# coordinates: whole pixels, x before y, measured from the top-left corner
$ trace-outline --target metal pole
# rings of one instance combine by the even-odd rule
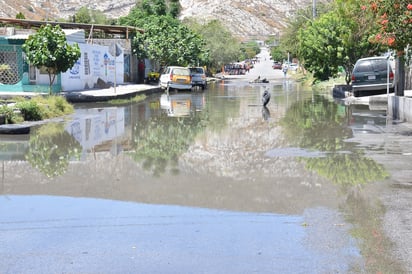
[[[387,114],[386,114],[388,117],[389,113],[389,86],[390,82],[389,80],[390,64],[390,57],[391,55],[388,51],[387,64]]]
[[[316,13],[316,0],[313,0],[313,11],[312,9],[313,15],[313,19],[316,18],[317,14]]]

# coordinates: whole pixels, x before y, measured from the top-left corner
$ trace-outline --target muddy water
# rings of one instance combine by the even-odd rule
[[[74,116],[64,122],[44,124],[33,130],[30,136],[8,139],[1,137],[2,173],[0,204],[0,273],[43,273],[47,272],[94,273],[357,273],[361,272],[406,273],[405,264],[392,258],[392,241],[385,235],[383,220],[385,209],[377,197],[378,192],[387,187],[390,170],[368,154],[372,147],[360,145],[364,134],[381,134],[387,122],[383,111],[371,111],[361,106],[346,106],[314,91],[304,89],[289,79],[279,77],[268,84],[253,84],[241,79],[229,79],[211,84],[205,92],[159,94],[148,98],[144,102],[121,106],[78,105]],[[261,106],[261,96],[266,89],[272,94],[267,109]],[[380,147],[374,147],[375,151],[385,151]]]

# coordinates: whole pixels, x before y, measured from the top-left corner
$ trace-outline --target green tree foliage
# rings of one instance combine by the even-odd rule
[[[299,57],[308,71],[312,72],[315,78],[319,80],[326,80],[337,75],[339,71],[339,67],[344,67],[346,74],[346,81],[348,85],[351,80],[351,73],[355,62],[359,58],[378,54],[382,52],[382,47],[369,43],[369,34],[374,25],[371,22],[371,17],[365,17],[360,11],[360,7],[358,1],[350,0],[349,1],[337,0],[328,12],[324,13],[314,20],[300,21],[295,25],[299,27],[297,39],[297,52]]]
[[[25,17],[23,13],[20,12],[16,14],[16,19],[25,19]]]
[[[251,41],[241,44],[241,49],[242,55],[239,59],[243,60],[246,59],[250,59],[254,57],[259,53],[260,53],[260,48],[258,43],[254,41]]]
[[[284,50],[279,46],[276,46],[271,48],[271,55],[273,60],[282,62],[283,60],[287,59],[287,52]]]
[[[184,66],[191,65],[203,64],[207,63],[208,56],[203,39],[198,35],[182,24],[176,19],[169,16],[148,16],[143,28],[146,31],[142,34],[137,34],[133,41],[133,52],[140,58],[147,58],[159,61],[162,66],[172,65],[180,65]]]
[[[199,33],[205,42],[205,47],[209,55],[209,67],[213,70],[219,70],[224,65],[238,60],[242,56],[241,46],[240,42],[232,36],[232,34],[224,27],[220,21],[216,20],[213,20],[202,25],[193,21],[184,23],[188,24],[195,32]]]
[[[92,24],[107,24],[110,20],[106,17],[102,11],[96,10],[92,10],[84,6],[77,11],[73,17],[73,22],[77,23]]]
[[[194,65],[207,63],[208,55],[203,39],[197,34],[184,25],[176,18],[171,15],[168,7],[163,0],[152,1],[144,0],[141,3],[136,5],[130,12],[128,16],[120,18],[119,22],[123,25],[135,26],[144,29],[144,34],[138,33],[132,42],[133,51],[140,59],[147,58],[159,61],[162,66],[171,65]]]
[[[358,58],[380,55],[381,53],[386,51],[386,47],[380,46],[382,45],[370,43],[369,38],[370,34],[374,32],[375,26],[372,16],[366,16],[364,12],[360,8],[360,3],[356,0],[337,0],[334,8],[336,15],[343,19],[343,20],[349,29],[349,33],[343,33],[342,37],[343,47],[345,47],[347,56],[341,65],[345,68],[346,76],[346,83],[350,83],[352,69]]]
[[[299,47],[299,55],[304,61],[304,65],[307,70],[313,73],[315,78],[321,80],[328,80],[329,78],[337,75],[339,71],[339,65],[343,64],[347,55],[342,36],[351,31],[341,18],[337,17],[335,13],[328,13],[320,16],[320,18],[314,21],[309,21],[309,24],[304,28],[300,30],[298,35]]]
[[[80,47],[76,44],[70,45],[67,43],[65,34],[62,30],[59,25],[53,26],[47,24],[42,26],[36,33],[30,36],[22,46],[27,58],[28,62],[38,68],[45,67],[49,76],[50,92],[51,94],[51,86],[53,85],[56,75],[62,72],[64,72],[71,68],[80,57],[81,56]]]
[[[181,9],[180,3],[179,0],[170,0],[170,4],[169,13],[173,18],[177,18],[179,16]]]

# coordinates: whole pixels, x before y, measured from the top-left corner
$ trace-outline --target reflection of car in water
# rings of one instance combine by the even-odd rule
[[[386,125],[386,110],[379,110],[377,111],[369,109],[369,106],[365,105],[352,105],[350,106],[346,106],[346,112],[349,127],[352,129],[353,134],[358,134],[367,133],[371,134],[373,133],[382,134],[383,129]]]
[[[162,94],[160,98],[160,102],[161,108],[167,111],[168,116],[174,116],[178,117],[191,115],[191,113],[196,111],[200,111],[204,108],[205,102],[205,98],[203,93],[180,93],[178,94]]]

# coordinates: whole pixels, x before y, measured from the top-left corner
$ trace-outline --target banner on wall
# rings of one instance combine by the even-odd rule
[[[107,83],[120,84],[124,84],[124,65],[123,50],[119,45],[114,43],[111,47],[92,44],[78,44],[82,55],[72,68],[61,74],[62,91],[71,91],[89,89],[93,89],[99,78]]]

